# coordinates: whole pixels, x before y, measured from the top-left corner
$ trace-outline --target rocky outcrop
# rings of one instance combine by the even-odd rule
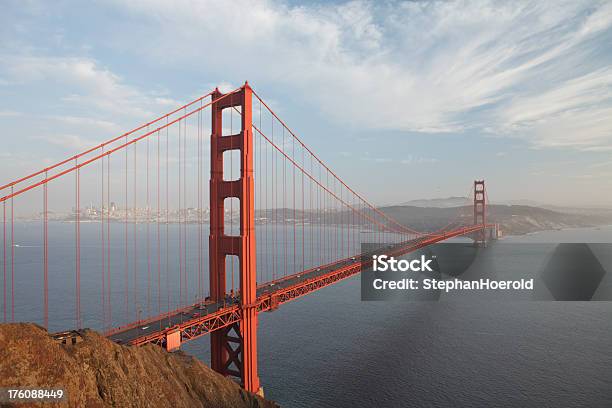
[[[39,388],[63,388],[67,393],[68,399],[59,406],[80,407],[260,407],[278,407],[275,403],[245,391],[233,381],[218,374],[195,358],[181,352],[169,353],[157,346],[129,347],[115,344],[94,331],[86,330],[82,331],[82,340],[74,344],[62,344],[49,336],[46,330],[33,323],[0,324],[0,387]],[[26,406],[50,406],[49,403],[30,404]]]

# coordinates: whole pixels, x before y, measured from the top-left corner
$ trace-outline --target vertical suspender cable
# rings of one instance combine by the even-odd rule
[[[11,197],[11,321],[14,322],[14,197]],[[11,187],[11,195],[13,195],[13,187]]]
[[[275,187],[276,179],[276,152],[270,148],[270,198],[272,227],[270,234],[270,246],[272,267],[271,268],[271,280],[275,279],[276,268],[277,264],[277,252],[278,250],[276,246],[276,191]]]
[[[315,212],[313,202],[313,180],[309,179],[309,212],[310,234],[309,238],[310,242],[309,266],[311,267],[314,266],[314,239],[315,231],[314,229],[315,225],[314,221],[315,217]],[[314,174],[313,168],[312,155],[309,155],[310,159],[310,173]]]
[[[150,153],[150,138],[147,138],[146,147],[146,246],[147,268],[147,316],[150,316],[151,298],[151,282],[150,241],[150,201],[149,168],[150,161],[149,157]]]
[[[129,321],[129,292],[128,294],[129,286],[128,277],[129,273],[128,254],[128,149],[126,146],[125,151],[125,181],[124,220],[124,280],[125,302],[125,318],[126,322]],[[127,144],[127,135],[125,138]]]
[[[305,193],[304,176],[304,172],[302,172],[301,177],[301,188],[302,210],[302,265],[301,270],[304,271],[305,269],[305,199],[304,195]],[[305,169],[304,150],[302,147],[302,168]]]
[[[282,220],[283,224],[283,238],[284,260],[284,268],[283,275],[286,275],[288,270],[287,265],[287,236],[286,213],[287,207],[286,200],[287,196],[286,187],[286,171],[287,163],[285,155],[283,158],[283,216]],[[282,148],[284,152],[285,146],[285,130],[283,126],[282,131]]]
[[[134,305],[135,319],[140,321],[140,312],[138,294],[138,284],[137,273],[138,269],[137,264],[137,216],[138,218],[137,209],[137,143],[134,143],[133,156],[134,162],[133,185],[133,208],[132,212],[133,224],[133,254],[134,280]]]
[[[160,169],[161,165],[160,158],[160,134],[158,129],[157,136],[157,177],[156,181],[157,187],[157,215],[156,219],[157,239],[157,298],[158,314],[161,314],[161,248],[160,225],[161,221],[160,202]]]
[[[105,198],[104,163],[104,155],[101,159],[101,193],[100,204],[101,246],[101,265],[102,297],[101,301],[102,305],[102,326],[103,330],[107,330],[106,309],[106,267],[105,262],[106,254],[104,212],[105,203],[104,196]],[[101,149],[102,154],[104,154],[104,146]]]
[[[44,296],[43,300],[44,306],[44,327],[48,330],[48,185],[46,182],[43,186],[44,205],[43,212],[43,232],[44,236],[43,243],[43,258],[44,290],[43,288]],[[45,172],[45,180],[47,177],[47,172]]]
[[[111,193],[110,186],[110,153],[107,157],[107,224],[107,246],[107,279],[108,301],[107,303],[108,307],[108,322],[112,327],[112,301],[111,297],[112,293],[111,280],[111,259],[110,236],[110,225],[111,203],[110,197]]]
[[[182,238],[182,224],[181,220],[182,200],[182,190],[181,175],[182,171],[181,162],[182,158],[181,127],[181,120],[179,120],[178,125],[178,218],[179,252],[179,300],[178,305],[181,306],[183,299],[183,272],[182,253],[183,255],[182,246],[183,245]]]
[[[295,176],[295,166],[292,166],[293,170],[293,178],[292,182],[293,196],[293,218],[292,222],[293,226],[293,273],[296,273],[297,269],[296,258],[296,227],[297,223],[296,216],[296,205]],[[295,140],[296,139],[292,138],[292,156],[295,161]]]
[[[75,217],[76,215],[75,224],[75,243],[76,281],[76,323],[78,329],[81,329],[80,318],[81,320],[80,301],[80,170],[78,167],[75,172],[76,185],[75,194],[76,204]],[[77,165],[77,161],[75,158],[75,166]]]
[[[5,324],[7,320],[7,300],[6,302],[7,296],[7,279],[6,244],[7,244],[6,239],[6,200],[3,203],[3,308],[4,320]]]
[[[170,312],[170,299],[169,276],[169,138],[168,121],[168,117],[166,117],[166,163],[165,167],[166,173],[166,211],[165,246],[165,273],[166,281],[167,303],[167,311]],[[170,324],[170,320],[168,315],[168,324]]]
[[[188,302],[189,298],[189,287],[187,283],[188,270],[187,253],[187,183],[186,163],[187,159],[187,117],[183,122],[183,195],[183,200],[184,212],[183,219],[184,223],[183,228],[183,247],[184,285],[184,292],[185,298],[184,303]],[[186,115],[186,108],[184,108],[184,115]]]
[[[201,274],[202,266],[202,253],[201,249],[202,245],[202,200],[201,193],[202,195],[201,176],[202,167],[201,158],[201,111],[199,111],[197,118],[197,209],[198,231],[198,266],[197,283],[198,281],[197,296],[198,300],[200,300],[202,296],[201,294],[202,290],[202,278]]]

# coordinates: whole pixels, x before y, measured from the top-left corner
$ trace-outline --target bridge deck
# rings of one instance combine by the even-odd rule
[[[205,301],[186,307],[143,321],[136,322],[128,326],[115,329],[105,334],[112,340],[122,344],[140,345],[150,343],[165,345],[166,333],[180,329],[182,341],[190,340],[240,321],[242,311],[238,299],[227,296],[224,302]],[[259,311],[268,311],[276,309],[279,305],[351,276],[370,266],[367,258],[360,255],[295,274],[279,280],[260,285],[257,290],[257,301],[255,305]],[[409,241],[387,246],[384,251],[391,255],[399,256],[447,239],[471,233],[479,230],[493,227],[493,225],[478,225],[454,230],[438,234],[428,235]]]
[[[233,308],[239,307],[239,298],[227,295],[225,302],[204,301],[172,312],[156,318],[137,323],[126,328],[108,335],[110,339],[119,343],[128,343],[137,338],[150,335],[188,322],[195,319],[205,319],[224,312],[228,312]],[[260,285],[257,290],[258,301],[263,302],[263,297],[268,297],[282,290],[338,270],[349,265],[353,265],[360,262],[357,256],[331,264],[298,273],[279,280]]]

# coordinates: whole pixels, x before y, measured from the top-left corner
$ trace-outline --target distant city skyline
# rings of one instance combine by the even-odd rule
[[[612,2],[606,1],[393,1],[303,2],[283,0],[251,1],[102,1],[91,4],[74,1],[4,1],[0,28],[0,185],[122,133],[217,86],[226,92],[248,80],[314,151],[353,187],[378,206],[418,199],[466,196],[474,179],[486,178],[491,201],[526,200],[560,206],[612,206]],[[207,148],[204,166],[209,167]]]

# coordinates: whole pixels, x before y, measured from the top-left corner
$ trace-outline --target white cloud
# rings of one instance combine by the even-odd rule
[[[232,91],[238,87],[236,86],[231,83],[224,81],[222,81],[222,82],[216,85],[216,86],[222,94],[223,93],[227,93]],[[211,85],[211,89],[213,88]]]
[[[22,116],[22,113],[17,111],[11,110],[0,110],[0,117],[15,117]]]
[[[588,166],[591,168],[597,168],[608,167],[612,167],[612,161],[607,161],[605,162],[593,163]]]
[[[538,146],[563,146],[584,149],[602,149],[612,141],[610,130],[610,88],[608,65],[610,27],[612,23],[612,3],[599,1],[507,2],[486,0],[447,2],[443,1],[383,3],[355,1],[345,3],[293,6],[274,0],[223,2],[186,0],[175,2],[134,0],[128,3],[114,3],[122,10],[145,18],[146,26],[141,30],[155,47],[140,47],[144,38],[133,35],[132,51],[142,53],[165,64],[202,64],[226,77],[240,78],[247,75],[264,84],[273,83],[298,91],[328,114],[340,121],[362,127],[395,129],[422,132],[455,132],[473,129],[528,139]]]
[[[0,117],[20,116],[24,118],[19,128],[19,132],[24,138],[43,142],[63,148],[67,155],[95,146],[179,105],[178,102],[157,91],[146,92],[126,83],[122,78],[92,59],[86,58],[36,56],[21,54],[5,54],[0,65],[0,73],[10,79],[10,86],[15,86],[25,95],[29,93],[28,100],[19,100],[15,103],[21,107],[21,111],[0,110]]]
[[[142,119],[150,117],[161,107],[176,106],[176,102],[171,99],[141,91],[134,87],[127,84],[117,75],[106,68],[101,67],[94,59],[74,57],[53,57],[26,55],[2,55],[3,62],[0,66],[0,70],[10,79],[12,84],[40,83],[44,81],[47,85],[51,84],[64,93],[61,99],[70,107],[87,107],[107,117],[109,114],[118,115],[122,117],[133,117]]]
[[[401,160],[401,163],[404,164],[411,165],[415,164],[419,165],[428,164],[434,164],[438,162],[439,160],[435,158],[425,157],[416,157],[411,155],[407,155],[405,159]]]
[[[612,27],[612,2],[592,0],[537,2],[525,1],[507,2],[490,0],[379,2],[355,1],[292,6],[281,0],[219,2],[211,0],[134,0],[129,2],[109,1],[110,5],[129,17],[118,16],[107,43],[148,63],[197,70],[201,67],[218,77],[229,78],[218,85],[224,93],[246,79],[265,96],[265,88],[273,84],[295,93],[343,124],[365,128],[428,132],[482,132],[494,135],[523,138],[537,147],[561,147],[593,151],[612,150],[612,71],[610,65]],[[1,86],[19,83],[43,83],[58,90],[60,103],[82,110],[65,115],[65,125],[90,127],[98,123],[103,131],[111,131],[140,122],[179,104],[164,93],[140,89],[90,57],[43,56],[29,48],[20,54],[2,53],[0,67]],[[0,116],[13,116],[13,110],[1,110]]]
[[[77,126],[81,128],[93,128],[100,129],[106,131],[112,132],[116,132],[120,131],[120,127],[116,123],[109,121],[86,117],[82,117],[66,115],[48,115],[47,118],[61,123],[73,126]]]
[[[563,82],[543,93],[517,97],[500,112],[500,123],[502,128],[509,133],[518,132],[529,138],[531,142],[538,146],[562,146],[577,147],[585,149],[597,147],[602,148],[612,143],[612,69],[602,69]]]
[[[58,146],[65,148],[69,151],[73,152],[78,151],[94,146],[95,142],[87,139],[81,136],[72,134],[58,134],[50,136],[43,136],[39,137],[39,139]]]

